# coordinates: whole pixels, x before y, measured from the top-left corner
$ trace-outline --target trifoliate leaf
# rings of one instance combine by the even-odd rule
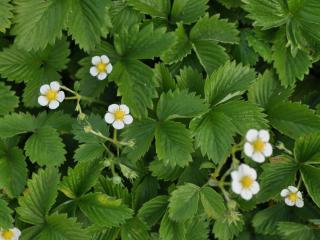
[[[4,200],[0,199],[0,225],[3,229],[7,229],[12,228],[13,219],[11,215],[13,211],[8,207],[8,203]]]
[[[35,117],[28,113],[14,113],[10,115],[6,115],[2,118],[0,118],[0,134],[2,138],[11,137],[20,134],[34,131],[37,127],[35,123]]]
[[[27,223],[34,224],[41,224],[46,222],[45,218],[56,199],[59,179],[59,175],[57,169],[53,168],[46,168],[46,170],[40,169],[37,174],[33,174],[32,179],[28,181],[28,189],[23,196],[19,198],[19,203],[20,207],[17,208],[17,211],[20,216],[21,220]]]
[[[79,204],[81,210],[91,221],[99,226],[104,227],[109,227],[118,226],[123,223],[132,216],[132,210],[127,207],[121,203],[121,200],[117,200],[107,196],[107,195],[99,193],[90,193],[81,198],[78,204]]]
[[[320,133],[316,134],[312,134],[304,136],[301,137],[296,140],[294,148],[294,152],[295,158],[298,162],[303,163],[316,163],[320,162]]]
[[[8,113],[13,111],[18,105],[19,101],[18,97],[15,96],[15,92],[11,91],[10,88],[11,87],[6,86],[4,83],[0,82],[0,115],[3,115],[8,114]]]
[[[147,14],[153,16],[153,17],[166,18],[169,16],[171,8],[171,4],[170,0],[128,0],[129,5],[133,6],[136,9],[145,14]]]
[[[11,197],[16,197],[20,195],[24,189],[26,183],[27,175],[27,166],[25,161],[25,157],[22,150],[17,147],[10,147],[6,146],[0,148],[0,175],[2,176],[0,179],[0,187],[5,192]]]
[[[147,202],[139,209],[138,213],[138,217],[140,218],[151,226],[155,225],[162,217],[164,214],[167,208],[168,202],[169,197],[165,195],[161,195],[152,199]]]
[[[147,109],[152,108],[153,104],[152,99],[157,96],[156,88],[156,83],[153,78],[153,72],[151,68],[141,62],[137,60],[126,60],[117,63],[114,67],[112,74],[112,78],[118,86],[118,95],[122,96],[122,101],[126,103],[130,108],[134,116],[141,117],[147,115]]]
[[[202,116],[203,117],[193,119],[190,124],[194,137],[195,135],[196,146],[200,148],[202,154],[207,156],[216,163],[223,161],[229,154],[231,149],[231,145],[234,141],[233,137],[236,133],[236,129],[230,118],[221,112],[210,111],[210,112]]]
[[[89,161],[97,159],[102,159],[103,157],[103,153],[106,151],[102,144],[96,143],[88,143],[86,144],[81,144],[76,150],[74,155],[74,159],[77,161]]]
[[[189,219],[193,218],[193,217],[197,212],[198,211],[199,199],[200,188],[197,186],[193,184],[187,184],[180,186],[174,191],[173,191],[169,200],[169,215],[172,220],[179,222],[183,222]]]
[[[237,29],[236,28],[235,24],[231,23],[224,19],[219,19],[219,15],[215,15],[210,17],[207,15],[199,19],[199,20],[192,29],[190,33],[190,38],[192,42],[196,42],[198,41],[203,42],[200,40],[211,40],[219,42],[228,43],[237,43],[239,40],[238,33],[239,33]]]
[[[147,225],[138,218],[133,218],[129,220],[125,223],[125,224],[121,226],[121,239],[124,240],[150,240],[149,232],[149,228],[148,225]]]
[[[315,240],[317,239],[317,237],[314,232],[314,230],[310,227],[306,225],[301,224],[292,222],[282,222],[278,224],[278,230],[280,234],[284,240],[298,240],[302,239]]]
[[[13,15],[12,11],[13,7],[10,2],[10,0],[0,0],[0,32],[5,32],[6,28],[10,27],[11,23],[11,20],[10,20],[13,16]]]
[[[183,21],[184,24],[190,24],[198,20],[198,18],[204,15],[207,8],[208,8],[207,4],[208,0],[175,0],[172,7],[171,16],[171,20],[175,22],[178,22]]]
[[[78,163],[74,169],[68,169],[68,176],[64,177],[60,185],[59,189],[68,197],[74,199],[79,198],[92,188],[96,183],[101,172],[104,167],[103,163],[99,160],[91,160],[93,161],[82,162]]]
[[[249,87],[251,83],[255,80],[255,74],[254,70],[240,64],[236,65],[236,62],[228,62],[216,70],[209,78],[205,83],[205,95],[207,100],[212,104],[217,104],[228,100],[235,96],[239,95]]]
[[[305,105],[298,103],[294,102],[282,102],[275,105],[269,108],[268,115],[269,120],[272,126],[274,127],[282,133],[292,138],[296,138],[305,134],[320,132],[320,117],[314,113],[314,111],[310,109]]]
[[[222,46],[218,45],[215,41],[211,40],[197,40],[193,42],[193,48],[201,64],[209,75],[215,70],[219,67],[223,65],[228,59],[229,61],[229,57]]]
[[[320,194],[319,190],[320,174],[320,168],[315,167],[307,165],[303,165],[300,169],[303,181],[306,187],[309,194],[318,207],[320,206]]]
[[[45,165],[58,166],[62,164],[65,160],[65,155],[66,153],[65,146],[61,138],[55,129],[49,126],[45,126],[38,129],[33,134],[26,142],[25,147],[26,154],[32,162],[35,162],[42,166]]]
[[[205,211],[209,218],[218,219],[223,218],[224,213],[226,210],[225,203],[224,205],[224,200],[221,195],[216,192],[216,191],[209,187],[203,187],[200,192],[200,197],[202,205]]]
[[[190,118],[195,117],[204,113],[208,110],[208,106],[200,97],[195,95],[194,93],[190,93],[186,90],[177,90],[173,92],[171,91],[161,94],[157,107],[157,114],[160,121],[178,118]]]
[[[61,0],[49,0],[45,1],[39,0],[32,1],[24,0],[15,0],[16,7],[15,8],[16,15],[14,19],[15,24],[12,32],[16,35],[15,42],[19,47],[28,51],[33,49],[36,50],[43,49],[49,44],[54,44],[57,39],[62,37],[62,30],[64,26],[64,22],[68,12],[69,8],[69,1]]]
[[[68,31],[72,36],[76,43],[78,43],[80,47],[87,51],[93,50],[100,42],[100,37],[103,33],[102,29],[103,29],[105,22],[106,24],[105,17],[107,13],[106,8],[109,4],[108,1],[90,0],[83,0],[79,1],[71,1],[71,6],[70,10],[68,14],[68,18],[67,25]]]
[[[124,141],[133,141],[135,146],[131,147],[127,147],[123,152],[127,153],[128,158],[134,161],[138,160],[145,155],[145,154],[149,149],[154,138],[155,131],[156,127],[156,122],[152,119],[146,118],[148,119],[136,120],[134,121],[132,125],[125,129],[123,135],[122,134],[123,140]]]
[[[186,229],[183,222],[176,222],[170,219],[168,210],[167,212],[162,219],[160,226],[159,232],[160,240],[185,240],[186,238]]]
[[[183,167],[189,164],[192,160],[191,153],[193,151],[192,142],[191,132],[187,129],[186,129],[184,125],[180,123],[171,121],[167,121],[163,122],[159,122],[156,128],[155,136],[156,142],[156,151],[159,158],[162,161],[167,165],[169,165],[173,167],[177,165]]]
[[[178,88],[182,90],[183,89],[188,89],[190,93],[191,92],[194,92],[202,96],[204,95],[204,80],[202,74],[195,69],[194,69],[190,67],[185,67],[181,69],[180,68],[180,73],[177,77],[176,75],[177,84]]]

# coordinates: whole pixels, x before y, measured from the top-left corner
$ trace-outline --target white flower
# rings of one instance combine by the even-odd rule
[[[301,208],[304,206],[304,202],[302,196],[302,194],[296,187],[292,186],[288,186],[288,188],[281,191],[280,195],[285,198],[285,201],[286,205],[291,206],[298,206],[296,207]]]
[[[108,111],[105,115],[104,118],[107,123],[112,125],[115,129],[120,129],[124,128],[125,125],[128,125],[132,123],[133,122],[133,118],[132,117],[129,113],[129,107],[123,104],[119,105],[115,104],[113,104],[108,107]]]
[[[269,132],[266,130],[261,130],[259,131],[255,129],[251,129],[247,132],[246,137],[246,141],[247,141],[244,146],[244,153],[254,161],[260,163],[264,162],[265,161],[265,157],[269,157],[271,156],[273,151],[272,146],[269,142],[270,138]]]
[[[93,77],[97,77],[99,80],[103,80],[108,76],[106,75],[111,73],[113,68],[108,57],[105,55],[101,55],[103,56],[94,56],[91,61],[94,66],[90,68],[90,73]]]
[[[51,82],[50,85],[46,84],[41,86],[40,89],[41,96],[38,97],[38,103],[42,106],[46,106],[48,105],[50,109],[54,109],[58,108],[59,104],[65,99],[65,93],[62,91],[60,91],[60,85],[58,82],[54,81],[55,82]]]
[[[13,228],[8,230],[2,230],[1,228],[0,233],[0,240],[18,240],[21,234],[21,231],[17,228]]]
[[[256,182],[257,177],[257,173],[256,173],[255,169],[252,168],[245,164],[241,164],[238,169],[239,170],[236,170],[231,173],[232,181],[231,188],[232,186],[232,191],[240,195],[243,199],[247,200],[251,199],[253,195],[258,193],[260,189],[260,187],[257,181]]]

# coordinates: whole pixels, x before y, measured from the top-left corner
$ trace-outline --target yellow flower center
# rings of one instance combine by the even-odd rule
[[[10,240],[14,237],[14,233],[12,231],[8,230],[4,231],[2,233],[2,238],[4,238],[6,240]]]
[[[252,185],[254,181],[250,176],[244,176],[243,178],[242,176],[241,183],[244,188],[250,188]]]
[[[56,100],[57,95],[57,91],[52,90],[48,90],[48,93],[47,91],[46,96],[49,101]]]
[[[288,199],[293,202],[296,202],[298,198],[297,193],[291,193],[288,195]]]
[[[98,71],[101,73],[106,71],[106,66],[108,66],[104,63],[99,63],[97,66]]]
[[[125,115],[125,112],[120,110],[116,110],[118,111],[115,111],[114,116],[116,120],[123,120]]]
[[[253,144],[254,151],[257,152],[262,152],[264,150],[265,146],[265,141],[264,143],[261,139],[257,139]]]

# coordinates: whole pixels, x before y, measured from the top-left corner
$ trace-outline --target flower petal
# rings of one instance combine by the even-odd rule
[[[111,113],[107,112],[104,117],[105,121],[109,124],[112,124],[115,120],[114,115]]]
[[[260,130],[258,134],[259,138],[265,142],[269,142],[270,138],[270,135],[268,131],[263,129],[261,130]]]
[[[290,198],[285,198],[285,204],[289,206],[293,206],[296,204],[289,199]]]
[[[251,129],[246,133],[246,137],[247,141],[251,142],[255,141],[258,137],[258,131],[255,129]]]
[[[265,157],[262,153],[258,152],[254,152],[256,153],[253,153],[252,157],[251,157],[253,161],[258,162],[256,163],[261,163],[265,161]]]
[[[14,227],[16,228],[10,229],[13,231],[14,235],[18,240],[19,236],[20,238],[21,232],[18,228]]]
[[[44,96],[39,96],[38,99],[38,103],[42,106],[47,106],[49,102],[47,98]]]
[[[251,143],[248,142],[244,144],[244,151],[245,155],[248,155],[246,156],[251,157],[254,151],[254,149]]]
[[[90,68],[90,75],[94,77],[96,77],[99,73],[98,69],[96,69],[98,68],[94,66]]]
[[[104,72],[100,73],[99,73],[97,77],[99,80],[104,80],[107,76],[108,75]]]
[[[238,171],[233,171],[232,170],[231,175],[232,180],[239,181],[239,180],[241,177]]]
[[[47,93],[50,88],[51,87],[47,84],[43,85],[40,87],[40,93],[44,95]]]
[[[132,123],[133,121],[133,117],[132,116],[128,114],[129,115],[125,115],[123,121],[126,125],[128,125]]]
[[[250,191],[253,193],[251,194],[256,194],[260,191],[260,187],[258,182],[256,180],[252,185],[250,189]]]
[[[55,91],[59,91],[60,90],[60,86],[59,82],[55,81],[54,81],[50,83],[50,88]]]
[[[110,62],[107,66],[106,70],[109,75],[112,71],[113,69],[113,67],[111,63]]]
[[[113,113],[118,110],[119,110],[120,106],[117,104],[112,104],[108,106],[108,112]]]
[[[123,121],[117,120],[115,121],[114,121],[112,125],[114,128],[119,130],[124,128],[124,124]]]
[[[245,164],[241,164],[238,169],[239,173],[239,174],[244,175],[248,175],[248,174],[250,171],[250,167],[249,166]]]
[[[101,63],[101,58],[99,56],[95,56],[93,57],[92,57],[91,61],[93,65],[97,65],[97,64]]]
[[[272,146],[270,143],[266,143],[265,146],[264,150],[263,151],[264,156],[269,157],[271,156],[273,151]]]
[[[250,176],[253,180],[256,180],[257,178],[257,173],[255,169],[253,168],[249,168],[247,171],[246,175]]]
[[[242,190],[242,186],[239,181],[232,181],[231,187],[233,192],[237,194],[240,194]]]
[[[251,199],[253,195],[251,191],[249,190],[242,190],[240,194],[243,199],[246,200],[250,200]]]
[[[299,208],[302,208],[304,206],[304,202],[302,198],[301,200],[300,198],[296,201],[295,205]]]
[[[302,194],[299,190],[297,193],[298,198],[301,198],[302,200]]]
[[[294,186],[288,186],[288,188],[291,192],[295,193],[299,190]]]
[[[102,63],[105,63],[106,64],[110,62],[109,58],[105,55],[102,55],[100,58]]]
[[[56,97],[56,100],[60,102],[61,102],[65,99],[65,95],[64,91],[59,91]]]
[[[51,109],[55,109],[59,107],[59,102],[56,100],[54,100],[49,103],[49,108]]]
[[[283,189],[280,193],[281,197],[285,197],[289,195],[290,191],[287,189]]]
[[[121,111],[122,110],[125,114],[129,114],[130,113],[129,108],[127,105],[123,104],[122,103],[119,107]]]

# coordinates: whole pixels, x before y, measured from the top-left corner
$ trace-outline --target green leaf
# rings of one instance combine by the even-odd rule
[[[168,67],[163,63],[156,63],[154,69],[154,77],[156,81],[161,88],[162,92],[166,92],[170,90],[174,90],[176,88],[176,84],[174,79]]]
[[[235,96],[239,95],[249,87],[251,83],[255,80],[255,74],[254,70],[240,64],[236,65],[236,62],[228,62],[224,65],[219,68],[209,77],[205,83],[205,95],[207,100],[212,104],[217,104],[228,100]]]
[[[208,110],[208,105],[198,96],[194,93],[190,93],[186,90],[175,90],[174,92],[170,91],[161,95],[157,107],[157,115],[160,121],[178,118],[190,118],[195,117],[204,113]]]
[[[132,190],[133,194],[133,201],[132,206],[133,204],[134,209],[139,209],[144,203],[157,196],[159,188],[160,188],[159,183],[157,179],[150,175],[145,175],[135,180]]]
[[[157,179],[162,179],[166,181],[173,181],[179,178],[180,175],[182,174],[183,170],[181,167],[177,166],[173,167],[169,165],[164,165],[166,164],[162,161],[158,159],[157,159],[153,161],[152,161],[149,166],[149,170],[152,172],[152,176],[159,178]]]
[[[12,228],[13,219],[11,215],[14,212],[8,207],[8,203],[4,200],[0,199],[0,225],[3,229],[7,229]]]
[[[70,115],[65,113],[61,111],[56,111],[52,112],[48,112],[50,113],[45,112],[41,112],[37,117],[36,122],[37,120],[37,126],[40,127],[46,126],[50,126],[56,129],[61,132],[68,132],[71,130],[74,119]]]
[[[8,114],[8,113],[13,111],[18,105],[19,101],[18,97],[15,96],[15,92],[10,90],[10,87],[6,86],[4,83],[0,82],[0,115],[3,115]]]
[[[173,41],[173,35],[170,33],[166,33],[166,28],[160,28],[154,29],[154,24],[149,24],[141,28],[137,25],[134,26],[128,29],[124,28],[119,35],[115,35],[115,40],[114,42],[117,53],[127,59],[149,59],[160,55],[163,51],[169,47]]]
[[[81,48],[87,51],[93,50],[100,42],[100,37],[103,33],[103,29],[105,22],[105,16],[107,13],[106,8],[109,4],[108,1],[90,0],[82,0],[80,1],[71,1],[71,6],[70,10],[68,14],[68,19],[67,23],[68,31],[72,36],[76,43],[78,43]]]
[[[175,63],[180,61],[185,57],[190,54],[192,49],[192,45],[191,41],[190,41],[182,23],[178,23],[175,32],[174,31],[175,40],[171,47],[161,55],[161,58],[165,63],[170,64]]]
[[[234,23],[229,23],[227,20],[223,19],[219,19],[219,15],[215,15],[210,17],[207,15],[198,20],[197,22],[192,29],[190,33],[190,38],[192,42],[196,42],[202,40],[209,40],[226,43],[235,43],[239,42],[239,38],[238,35],[239,33]]]
[[[15,10],[16,14],[14,20],[15,25],[12,31],[16,36],[15,41],[16,44],[23,49],[30,50],[35,49],[33,50],[43,49],[49,44],[54,44],[56,40],[62,38],[62,28],[64,27],[64,23],[69,7],[69,1],[61,0],[49,0],[45,1],[39,0],[32,1],[24,0],[15,0]]]
[[[24,230],[22,234],[22,239],[25,240],[58,240],[56,239],[63,240],[88,240],[89,237],[85,230],[81,226],[80,224],[76,222],[76,218],[68,218],[66,214],[61,214],[55,213],[45,218],[47,219],[44,225],[40,226],[31,227]]]
[[[222,218],[226,210],[226,208],[224,204],[224,199],[216,191],[209,187],[205,187],[201,189],[200,194],[201,201],[204,209],[209,218],[217,219]]]
[[[177,165],[183,167],[189,164],[192,160],[191,153],[193,151],[192,142],[192,137],[190,132],[183,124],[171,121],[167,121],[158,123],[155,134],[156,144],[156,151],[159,158],[162,161],[167,165],[169,165],[173,167]]]
[[[27,175],[27,165],[25,161],[25,157],[22,150],[17,147],[11,147],[5,146],[4,148],[0,147],[0,175],[2,176],[0,179],[0,186],[11,198],[16,197],[20,195],[24,189],[26,183]]]
[[[121,226],[121,239],[124,240],[150,240],[149,232],[148,231],[149,229],[147,225],[143,222],[137,218],[133,218],[133,219],[128,220],[125,224]]]
[[[195,69],[194,69],[190,67],[185,67],[181,69],[180,70],[180,75],[176,76],[177,84],[178,88],[182,90],[183,89],[188,89],[190,93],[191,92],[194,92],[202,96],[204,95],[204,80],[202,74]]]
[[[219,219],[214,223],[213,230],[212,230],[214,234],[215,237],[220,240],[230,240],[235,239],[235,237],[239,235],[239,233],[243,230],[244,226],[244,222],[243,218],[238,217],[238,218],[231,222],[228,221],[228,218],[223,218]]]
[[[134,116],[141,117],[147,115],[147,108],[152,108],[153,104],[152,99],[157,96],[156,88],[156,83],[153,78],[153,72],[151,68],[141,62],[137,60],[126,60],[117,63],[114,67],[111,77],[115,81],[118,86],[118,95],[122,96],[122,101],[126,103],[130,108]]]
[[[279,76],[282,85],[286,87],[291,86],[295,83],[297,79],[302,81],[305,74],[309,73],[309,69],[312,64],[311,57],[307,54],[309,53],[299,50],[295,56],[292,56],[290,49],[286,45],[285,39],[280,39],[274,43],[273,54],[274,66]]]
[[[152,226],[156,224],[162,217],[165,213],[167,208],[168,202],[168,196],[164,195],[160,195],[156,197],[143,204],[143,206],[139,209],[138,214],[137,216],[147,223],[148,223],[149,226]]]
[[[0,118],[0,134],[2,138],[12,137],[19,134],[30,132],[34,131],[36,129],[35,120],[34,116],[33,116],[28,113],[14,113],[10,115],[6,115],[2,118]]]
[[[275,105],[269,108],[268,113],[270,124],[282,133],[294,139],[306,134],[320,132],[320,117],[314,113],[314,111],[308,108],[308,106],[295,102],[283,102]]]
[[[7,27],[8,28],[9,28],[11,24],[11,20],[10,20],[13,16],[13,15],[12,11],[13,7],[10,3],[10,0],[0,0],[0,32],[6,33],[5,32]]]
[[[221,112],[217,111],[211,111],[200,118],[196,118],[191,121],[190,126],[195,137],[196,147],[200,148],[202,155],[207,155],[209,159],[213,160],[216,164],[222,161],[230,154],[231,145],[234,141],[233,137],[236,133],[236,129],[230,118]]]
[[[19,198],[19,204],[21,206],[17,208],[17,211],[20,216],[21,220],[27,223],[34,224],[41,224],[46,221],[45,217],[56,200],[59,178],[58,170],[54,168],[48,168],[45,170],[40,169],[37,174],[33,174],[32,179],[28,181],[28,191],[25,192],[23,196]]]
[[[229,61],[229,57],[222,46],[218,45],[215,41],[211,40],[198,40],[193,42],[193,48],[201,64],[209,75],[215,70],[219,67],[223,65],[228,59]]]
[[[258,32],[256,30],[256,32],[248,34],[247,38],[248,42],[248,44],[251,48],[255,50],[255,52],[259,54],[266,62],[271,63],[272,61],[272,50],[271,46],[263,37],[259,36]]]
[[[286,23],[288,17],[286,14],[285,6],[283,2],[278,0],[272,0],[268,1],[264,0],[244,0],[242,1],[246,4],[242,7],[249,12],[248,16],[249,18],[254,20],[254,26],[258,26],[263,28],[261,29],[267,29],[271,28],[278,27]]]
[[[153,17],[166,18],[169,16],[171,8],[171,4],[170,0],[128,0],[128,3],[134,7],[136,9],[145,14],[153,16]]]
[[[306,187],[309,194],[318,207],[320,206],[320,189],[319,191],[320,184],[319,186],[320,180],[320,168],[318,168],[311,166],[307,165],[303,165],[300,169],[303,181]]]
[[[111,198],[104,194],[98,193],[92,193],[88,194],[80,199],[79,204],[80,208],[83,212],[91,221],[99,226],[104,227],[109,227],[118,226],[123,223],[132,216],[132,210],[127,207],[120,202],[122,201]]]
[[[231,101],[220,105],[214,110],[220,112],[224,114],[229,118],[230,118],[232,122],[236,128],[238,133],[244,136],[248,130],[254,128],[259,129],[263,129],[268,128],[267,119],[266,121],[266,116],[263,112],[263,109],[252,103],[240,100],[238,101]]]
[[[307,163],[309,162],[311,163],[320,162],[320,134],[311,134],[309,135],[303,136],[297,139],[295,143],[294,150],[295,159],[299,162],[303,163]]]
[[[260,177],[261,181],[260,186],[261,191],[259,192],[257,197],[259,202],[265,202],[272,198],[280,196],[280,192],[285,188],[291,185],[294,185],[295,180],[297,171],[298,170],[298,166],[292,162],[278,162],[276,163],[268,163],[263,165],[263,172]]]
[[[191,222],[190,220],[187,225],[186,223],[186,240],[205,240],[209,239],[208,232],[209,234],[209,221],[207,221],[204,217],[200,215],[193,218]]]
[[[194,217],[198,210],[200,188],[197,186],[193,184],[188,183],[179,187],[171,193],[171,196],[169,200],[169,215],[172,220],[179,222],[183,222]]]
[[[54,128],[47,126],[37,129],[33,135],[26,141],[25,148],[26,154],[32,162],[35,162],[42,166],[45,165],[58,166],[62,164],[66,160],[65,156],[66,152],[64,143],[58,133]]]
[[[81,197],[93,187],[96,183],[101,172],[104,167],[103,163],[99,160],[95,160],[91,161],[83,162],[78,163],[74,169],[68,169],[68,176],[64,177],[59,189],[68,197],[72,199],[76,199]]]
[[[74,159],[77,161],[91,161],[97,159],[102,159],[105,151],[105,149],[103,146],[103,145],[96,143],[90,143],[86,144],[83,144],[79,145],[79,148],[77,148],[74,155]]]
[[[169,217],[169,213],[168,210],[162,219],[159,230],[160,240],[185,240],[186,238],[186,229],[184,225],[184,223],[176,222],[170,219]]]
[[[301,224],[297,223],[289,222],[282,222],[278,224],[278,230],[280,234],[284,240],[298,240],[303,239],[314,240],[318,239],[313,230],[313,229],[306,225]]]
[[[184,24],[190,24],[198,20],[198,18],[204,15],[208,7],[207,4],[208,0],[175,0],[172,7],[171,16],[171,20],[175,22],[178,22],[183,21]]]

